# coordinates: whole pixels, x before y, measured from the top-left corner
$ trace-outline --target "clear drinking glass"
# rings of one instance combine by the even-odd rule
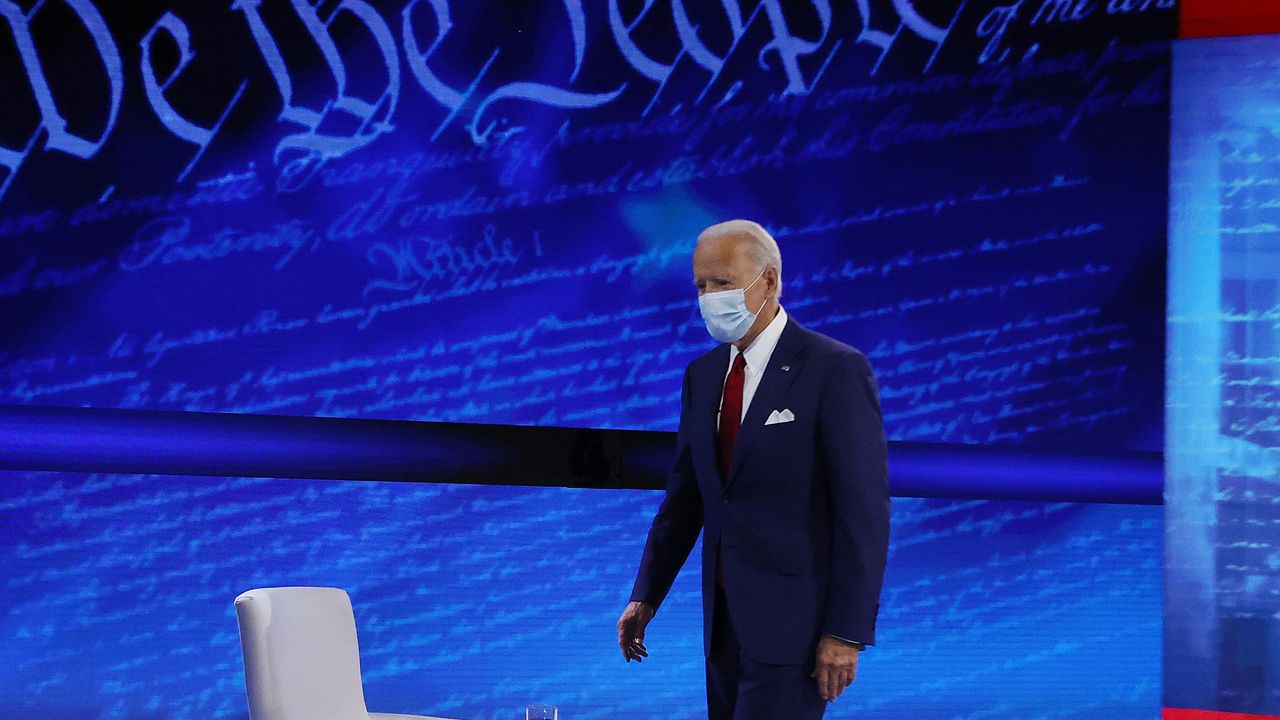
[[[529,704],[526,708],[526,720],[559,720],[557,706],[546,704]]]

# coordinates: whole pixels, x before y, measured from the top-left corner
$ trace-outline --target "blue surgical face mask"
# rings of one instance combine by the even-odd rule
[[[759,313],[767,302],[767,296],[758,310],[753,313],[745,304],[745,292],[757,282],[768,267],[767,265],[752,283],[744,288],[705,293],[698,297],[699,308],[707,328],[712,337],[721,342],[730,343],[741,339],[753,325]]]

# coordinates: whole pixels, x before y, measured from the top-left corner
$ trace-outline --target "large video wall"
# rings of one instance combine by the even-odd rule
[[[772,230],[783,248],[784,304],[798,322],[860,347],[876,367],[891,440],[1149,450],[1160,447],[1169,57],[1174,3],[756,2],[448,2],[167,2],[95,3],[2,4],[0,59],[0,402],[674,430],[683,366],[712,345],[698,318],[688,256],[700,228],[728,217],[754,217]]]
[[[1049,447],[1098,453],[1161,448],[1171,3],[996,3],[836,0],[473,2],[443,0],[42,2],[0,3],[0,403],[675,430],[682,369],[712,345],[698,317],[688,258],[700,228],[731,216],[758,219],[780,240],[784,304],[794,320],[863,349],[876,371],[889,438],[904,441]],[[9,609],[0,618],[0,717],[53,719],[246,718],[231,598],[253,585],[320,584],[347,588],[356,604],[370,709],[510,720],[528,702],[556,702],[568,718],[699,717],[704,710],[696,552],[650,632],[651,660],[627,666],[612,636],[659,493],[646,491],[8,472],[0,475],[0,577]],[[879,645],[865,655],[854,690],[832,708],[829,717],[1024,717],[1062,708],[1102,718],[1151,718],[1159,703],[1160,516],[1156,507],[896,498]]]

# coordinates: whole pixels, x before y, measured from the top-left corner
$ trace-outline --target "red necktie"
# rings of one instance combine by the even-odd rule
[[[739,351],[725,381],[719,421],[719,445],[722,482],[727,483],[737,436],[740,427],[745,373],[745,356]],[[724,585],[723,566],[718,547],[717,556],[716,579],[719,584]]]
[[[740,427],[745,373],[745,356],[739,351],[725,382],[719,422],[719,431],[720,466],[723,482],[727,482],[737,435]]]

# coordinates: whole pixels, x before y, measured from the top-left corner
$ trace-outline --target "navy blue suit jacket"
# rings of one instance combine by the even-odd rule
[[[801,326],[790,314],[741,425],[728,478],[722,478],[718,463],[717,414],[730,355],[729,344],[722,344],[690,363],[684,374],[676,456],[663,500],[651,525],[631,598],[659,607],[703,530],[702,581],[704,612],[704,652],[709,652],[714,608],[715,548],[722,547],[726,599],[742,649],[760,663],[801,664],[808,662],[822,633],[873,645],[889,539],[889,498],[886,445],[877,384],[867,358],[859,350]],[[791,409],[795,421],[764,425],[773,410]]]

